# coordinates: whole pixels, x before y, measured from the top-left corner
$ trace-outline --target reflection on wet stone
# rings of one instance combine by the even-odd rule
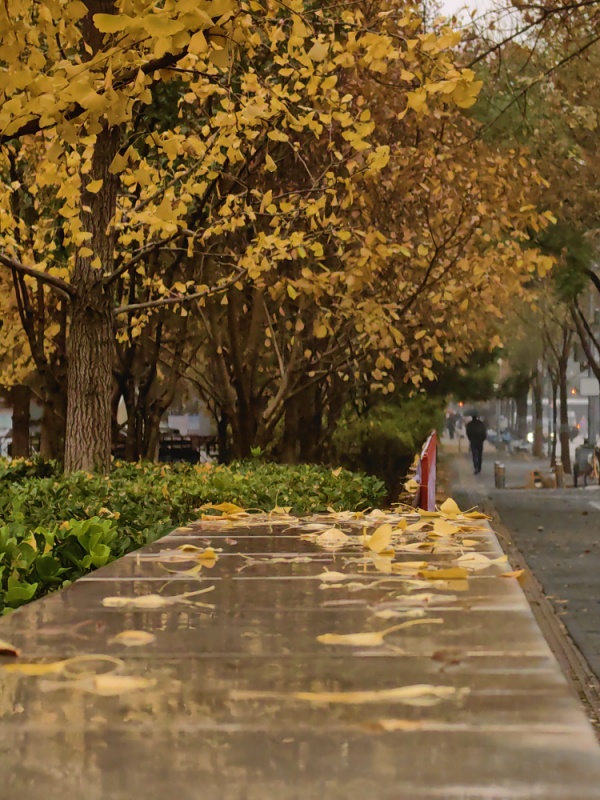
[[[0,758],[4,800],[16,800],[43,790],[45,800],[213,799],[252,800],[324,797],[419,798],[600,800],[600,749],[577,701],[573,698],[535,622],[516,579],[501,577],[509,568],[486,521],[450,516],[444,521],[396,514],[365,519],[331,517],[308,521],[252,517],[195,523],[87,577],[60,593],[15,612],[0,622],[0,637],[20,649],[20,659],[0,658]]]

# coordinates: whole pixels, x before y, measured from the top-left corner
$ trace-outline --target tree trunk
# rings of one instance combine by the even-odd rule
[[[569,433],[568,404],[567,365],[566,359],[562,359],[559,368],[560,417],[560,445],[561,459],[565,474],[571,474],[570,442]]]
[[[69,367],[65,467],[66,472],[78,470],[108,472],[111,460],[111,413],[112,365],[114,338],[110,304],[106,302],[98,303],[95,308],[76,299],[73,306],[69,342]]]
[[[517,429],[517,437],[520,439],[526,439],[528,431],[527,419],[528,403],[528,388],[524,388],[515,399],[516,401]]]
[[[28,386],[23,385],[19,385],[12,388],[9,394],[9,400],[12,405],[12,437],[11,454],[14,459],[19,457],[26,458],[30,456],[30,406],[31,392]]]
[[[543,373],[541,368],[538,364],[532,386],[533,396],[534,424],[534,432],[533,453],[534,457],[541,458],[544,456],[543,435]]]
[[[64,459],[66,411],[64,397],[52,397],[43,401],[43,414],[41,424],[40,447],[40,455],[45,459],[52,459],[61,461]]]
[[[231,458],[228,433],[229,419],[226,412],[222,411],[217,421],[218,460],[219,464],[228,464]]]
[[[284,428],[280,450],[280,459],[283,464],[297,464],[299,459],[300,451],[300,439],[304,434],[304,430],[300,433],[300,427],[303,420],[302,411],[300,405],[302,393],[300,393],[286,402],[286,407],[284,421]]]
[[[89,244],[93,256],[83,256],[77,252],[72,282],[76,291],[71,310],[71,321],[68,348],[68,391],[65,460],[66,472],[77,470],[108,472],[111,461],[111,406],[114,341],[112,313],[112,293],[104,287],[103,278],[114,266],[114,232],[112,225],[116,207],[117,178],[108,170],[119,148],[120,132],[118,128],[104,127],[97,136],[89,172],[82,175],[81,217],[83,229],[91,233]],[[102,181],[100,190],[94,193],[86,191],[87,184],[97,180]]]
[[[558,384],[555,376],[551,376],[552,394],[552,427],[551,440],[552,444],[551,453],[551,465],[553,468],[556,464],[557,441],[558,427]]]
[[[145,460],[155,461],[159,461],[160,441],[160,425],[162,414],[154,411],[146,415],[145,424],[144,449],[142,456]]]

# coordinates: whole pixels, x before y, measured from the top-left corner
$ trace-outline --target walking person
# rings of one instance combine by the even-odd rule
[[[466,432],[470,445],[474,469],[474,474],[478,474],[481,472],[484,440],[486,440],[487,432],[485,424],[479,417],[477,411],[471,413],[472,420],[466,425]]]

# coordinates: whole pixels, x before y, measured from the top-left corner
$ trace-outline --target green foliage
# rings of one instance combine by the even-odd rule
[[[118,464],[109,477],[76,472],[64,477],[52,463],[28,459],[0,463],[0,612],[15,608],[43,595],[163,535],[175,527],[197,517],[201,506],[208,503],[231,502],[248,509],[269,510],[276,506],[288,506],[297,514],[324,511],[329,507],[336,509],[364,509],[378,504],[385,493],[383,484],[376,478],[344,471],[338,474],[326,468],[308,465],[286,466],[255,462],[240,462],[230,466],[190,465]]]
[[[463,364],[446,368],[442,366],[437,381],[431,385],[431,390],[438,396],[448,397],[450,395],[458,401],[468,402],[485,402],[495,397],[495,382],[497,378],[498,368],[496,363],[500,350],[486,351],[478,350],[469,357]]]
[[[539,234],[539,246],[545,252],[557,258],[557,265],[553,271],[553,275],[558,295],[561,300],[568,302],[575,300],[587,287],[589,283],[589,276],[588,271],[594,263],[594,249],[584,237],[583,233],[564,223],[560,223]]]
[[[415,454],[419,450],[432,429],[441,429],[443,425],[445,400],[439,397],[417,396],[400,400],[398,404],[378,403],[365,414],[349,416],[337,427],[333,443],[337,461],[352,470],[361,470],[378,477],[385,482],[390,497],[394,498],[401,480],[406,474]]]

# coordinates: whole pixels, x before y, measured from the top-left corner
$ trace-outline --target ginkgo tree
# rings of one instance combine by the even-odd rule
[[[405,87],[406,107],[419,111],[428,95],[439,93],[449,105],[477,92],[472,73],[457,70],[450,55],[457,38],[449,29],[415,38],[420,20],[403,1],[330,6],[304,0],[167,0],[160,4],[143,0],[8,0],[0,8],[0,263],[13,275],[48,286],[68,306],[68,386],[65,469],[108,469],[115,328],[124,319],[129,336],[139,336],[153,310],[166,306],[183,315],[207,297],[250,282],[256,285],[290,258],[290,249],[312,265],[327,258],[321,243],[312,244],[311,231],[326,229],[335,243],[347,240],[348,225],[335,210],[352,197],[361,165],[352,155],[361,153],[372,172],[386,168],[387,151],[371,142],[373,128],[362,98],[336,88],[359,69],[384,77],[391,65],[415,64],[415,52],[423,53],[430,68],[413,72]],[[289,147],[301,161],[303,146],[327,146],[334,132],[342,137],[344,147],[334,150],[331,169],[281,196],[277,190],[277,150]],[[169,126],[146,125],[148,109],[163,101],[170,107]],[[248,188],[249,173],[273,173],[273,184]],[[207,257],[223,266],[215,283],[208,280]],[[37,213],[32,227],[18,208],[33,207]],[[20,165],[21,180],[10,179],[11,163]],[[160,255],[153,274],[146,274],[150,257]],[[15,191],[24,198],[20,205],[12,202]]]

